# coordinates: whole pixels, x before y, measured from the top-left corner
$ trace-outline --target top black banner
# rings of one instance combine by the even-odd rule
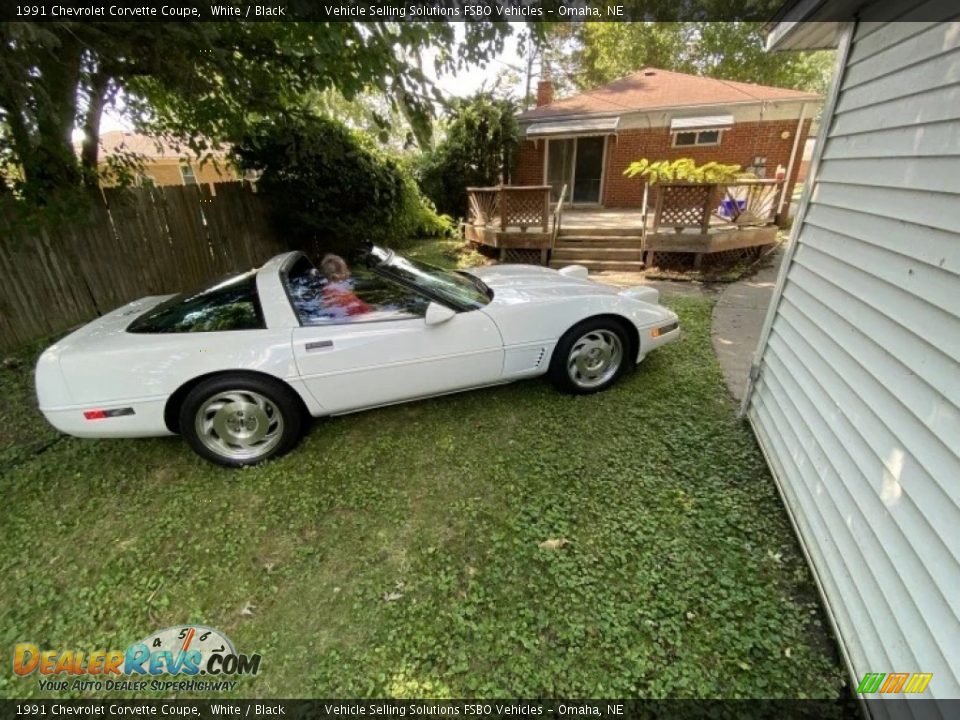
[[[181,22],[253,22],[257,21],[380,22],[622,22],[645,21],[748,21],[769,22],[782,16],[800,0],[624,0],[432,0],[267,0],[253,2],[246,0],[227,0],[203,2],[168,0],[71,0],[20,2],[5,0],[0,8],[0,20],[42,22],[128,22],[132,21]],[[877,0],[863,4],[875,6],[874,19],[895,19],[911,8],[910,0]],[[847,1],[823,3],[817,15],[818,20],[850,20],[856,14]],[[911,20],[934,19],[910,16]]]

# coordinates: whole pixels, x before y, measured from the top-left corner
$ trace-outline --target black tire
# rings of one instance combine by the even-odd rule
[[[241,467],[257,464],[284,454],[293,448],[300,439],[304,423],[304,412],[300,399],[290,387],[278,380],[240,374],[224,374],[201,382],[188,393],[179,411],[179,424],[180,432],[192,449],[207,460],[228,467]]]
[[[605,390],[614,384],[633,364],[632,358],[635,354],[631,340],[622,323],[614,318],[598,317],[585,320],[574,326],[561,337],[552,355],[548,376],[551,381],[560,391],[577,395],[591,394]],[[588,362],[588,354],[595,351],[596,355],[592,362]]]

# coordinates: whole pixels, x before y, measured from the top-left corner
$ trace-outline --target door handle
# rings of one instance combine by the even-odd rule
[[[333,340],[323,340],[319,341],[306,342],[305,346],[305,350],[309,352],[334,348],[333,347]]]

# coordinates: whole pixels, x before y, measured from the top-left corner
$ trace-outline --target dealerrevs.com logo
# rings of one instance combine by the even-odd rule
[[[15,675],[23,677],[38,674],[40,690],[51,691],[139,691],[232,690],[238,682],[233,677],[257,675],[261,660],[260,654],[247,655],[237,653],[231,640],[216,629],[195,625],[186,625],[160,630],[122,650],[44,649],[33,643],[19,643],[14,647],[13,667]],[[161,681],[160,676],[171,676],[178,679]],[[201,681],[197,676],[206,676]]]

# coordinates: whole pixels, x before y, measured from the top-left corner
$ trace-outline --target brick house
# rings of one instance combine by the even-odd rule
[[[642,203],[644,181],[625,177],[622,173],[631,162],[645,157],[653,161],[690,157],[700,164],[710,161],[737,164],[760,177],[774,178],[780,172],[787,178],[786,198],[790,198],[801,162],[805,141],[820,98],[813,93],[702,77],[647,67],[631,75],[569,98],[554,100],[552,83],[547,79],[539,84],[536,107],[518,116],[523,137],[514,182],[523,185],[551,184],[555,201],[564,183],[569,186],[567,201],[575,205],[611,207],[639,207]]]
[[[99,137],[101,170],[106,168],[105,159],[114,154],[136,154],[142,162],[137,184],[150,184],[160,186],[216,183],[237,180],[241,177],[223,153],[216,153],[208,161],[201,163],[186,146],[181,147],[165,140],[141,134],[124,131],[109,131]],[[107,186],[113,184],[107,175],[100,184]]]

